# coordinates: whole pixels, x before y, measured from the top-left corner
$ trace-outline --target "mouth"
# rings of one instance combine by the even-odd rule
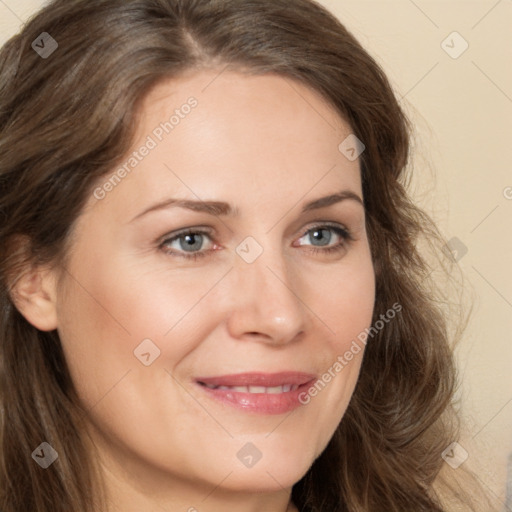
[[[275,373],[243,373],[239,374],[200,378],[196,379],[196,384],[212,399],[246,412],[261,414],[282,414],[290,411],[302,405],[300,398],[301,393],[307,390],[318,379],[314,374],[290,371]]]

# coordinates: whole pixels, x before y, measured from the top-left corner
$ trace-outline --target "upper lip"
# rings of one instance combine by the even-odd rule
[[[296,385],[300,386],[309,382],[317,378],[314,374],[292,371],[283,371],[285,372],[271,373],[254,372],[208,377],[203,377],[195,379],[199,383],[214,386],[225,386],[229,387],[238,386],[257,386],[270,387],[286,385]]]

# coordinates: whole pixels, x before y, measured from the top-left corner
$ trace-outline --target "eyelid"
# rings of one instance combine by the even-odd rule
[[[183,228],[173,232],[167,233],[158,239],[157,242],[160,243],[167,242],[188,234],[190,233],[197,234],[205,234],[213,237],[215,231],[213,228],[206,226],[192,226],[194,227]]]
[[[320,221],[314,223],[304,230],[303,234],[299,237],[301,238],[306,235],[312,230],[322,228],[330,228],[334,230],[338,230],[342,231],[347,240],[356,241],[350,229],[344,225],[340,223],[336,223],[331,221]]]

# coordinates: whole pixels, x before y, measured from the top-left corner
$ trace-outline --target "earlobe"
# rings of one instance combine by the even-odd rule
[[[38,268],[31,268],[19,277],[12,287],[10,293],[13,302],[18,311],[23,315],[28,322],[41,331],[50,331],[57,328],[56,293],[56,281],[52,271]]]

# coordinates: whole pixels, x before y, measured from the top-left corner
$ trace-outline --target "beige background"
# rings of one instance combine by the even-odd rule
[[[370,1],[320,0],[323,4],[335,13],[385,69],[405,109],[416,127],[417,139],[416,177],[414,183],[414,196],[435,218],[447,239],[457,237],[467,248],[467,253],[458,261],[475,295],[475,310],[457,354],[462,382],[461,392],[467,423],[467,432],[461,442],[478,477],[499,503],[505,500],[505,460],[512,449],[512,275],[509,269],[512,253],[512,0],[474,0],[458,1],[412,0]],[[44,2],[36,0],[0,0],[0,44],[13,34]],[[452,58],[444,49],[456,56],[465,46],[464,40],[470,46],[458,58]]]

